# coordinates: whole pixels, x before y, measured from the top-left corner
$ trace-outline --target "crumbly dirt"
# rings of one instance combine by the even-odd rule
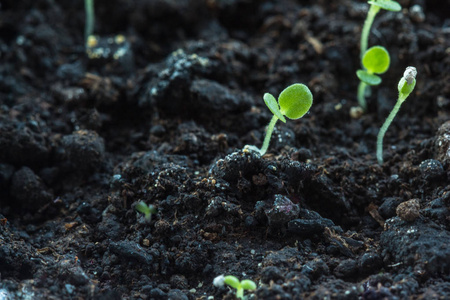
[[[191,0],[96,0],[95,4],[97,44],[86,51],[84,44],[84,1],[21,0],[0,3],[0,299],[235,299],[231,288],[213,286],[213,278],[222,274],[255,280],[258,290],[245,293],[252,299],[450,299],[450,33],[448,13],[442,0],[401,0],[402,12],[379,12],[374,23],[368,44],[385,46],[391,54],[391,67],[368,97],[368,112],[357,118],[349,112],[356,102],[360,33],[368,8],[366,1],[346,0],[327,1]],[[310,112],[299,120],[278,123],[266,156],[244,149],[245,145],[261,146],[271,114],[261,97],[267,92],[278,95],[287,85],[298,82],[308,85],[315,99]],[[378,165],[375,154],[377,132],[397,99],[397,83],[408,65],[418,69],[416,88],[405,103],[385,136],[384,164]],[[134,209],[139,200],[158,208],[150,221]]]

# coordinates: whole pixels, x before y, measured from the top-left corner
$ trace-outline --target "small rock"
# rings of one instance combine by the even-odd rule
[[[419,201],[419,199],[411,199],[411,200],[404,202],[400,203],[397,208],[396,211],[397,215],[403,220],[411,222],[418,218],[420,214],[419,213],[420,206]]]

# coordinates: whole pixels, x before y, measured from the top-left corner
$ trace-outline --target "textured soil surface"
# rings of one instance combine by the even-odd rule
[[[255,281],[258,289],[244,293],[251,299],[450,299],[450,28],[449,1],[437,0],[401,0],[402,12],[381,11],[375,19],[368,45],[384,45],[391,54],[391,68],[382,76],[382,85],[370,89],[368,112],[359,116],[350,111],[357,103],[356,97],[360,34],[369,5],[363,0],[306,1],[212,0],[95,0],[97,41],[86,50],[84,40],[84,1],[6,0],[0,3],[0,299],[235,299],[233,289],[213,286],[213,279],[222,274]],[[266,92],[278,95],[286,86],[298,82],[308,85],[315,99],[311,109],[302,119],[278,123],[266,156],[244,149],[245,144],[260,147],[271,115],[262,98]],[[418,68],[417,85],[385,135],[384,164],[378,165],[375,154],[377,132],[397,100],[397,84],[407,66]],[[158,209],[149,222],[134,206],[141,201]]]

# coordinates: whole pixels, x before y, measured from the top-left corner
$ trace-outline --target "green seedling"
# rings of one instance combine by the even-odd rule
[[[265,138],[261,149],[251,145],[246,145],[245,148],[257,151],[262,155],[264,155],[268,148],[273,131],[277,121],[280,120],[286,124],[286,120],[285,116],[290,119],[298,119],[305,115],[309,110],[313,101],[313,97],[311,92],[307,86],[303,84],[296,83],[284,89],[280,94],[277,101],[274,96],[269,93],[265,93],[263,98],[268,108],[274,114],[268,126]]]
[[[362,64],[364,68],[357,71],[356,73],[360,81],[358,89],[358,102],[362,109],[366,112],[367,110],[367,104],[365,98],[365,94],[367,85],[373,86],[378,85],[383,81],[377,74],[385,73],[388,69],[390,65],[390,57],[388,51],[384,47],[380,46],[374,46],[367,50],[362,58]]]
[[[140,202],[136,204],[135,208],[137,211],[142,213],[145,214],[145,218],[149,223],[151,220],[152,214],[153,214],[157,213],[157,209],[152,205],[148,206],[144,201],[140,201]]]
[[[401,5],[397,2],[389,0],[375,0],[371,1],[367,1],[370,5],[369,11],[362,30],[360,45],[360,57],[362,58],[367,49],[368,45],[368,39],[370,31],[372,25],[376,15],[381,9],[398,12],[402,9]]]
[[[366,56],[367,52],[369,34],[374,20],[376,15],[381,9],[398,12],[402,9],[401,5],[398,2],[390,0],[372,0],[368,2],[370,6],[362,31],[360,45],[360,52],[361,62],[363,67],[367,68],[364,64],[364,57]],[[366,89],[368,84],[371,85],[377,85],[381,82],[381,78],[372,76],[367,76],[363,72],[366,70],[358,70],[357,74],[361,81],[358,87],[358,95],[357,95],[359,104],[365,113],[367,110],[367,104],[365,98]],[[366,80],[361,79],[363,76]]]
[[[213,284],[218,287],[220,287],[226,284],[235,289],[236,289],[236,297],[240,299],[244,299],[244,291],[247,290],[255,290],[257,287],[255,282],[251,280],[246,279],[241,281],[236,277],[231,275],[227,275],[227,276],[220,275],[214,279]]]
[[[86,48],[89,44],[89,37],[93,35],[94,27],[94,0],[85,0],[85,30],[84,35]]]
[[[397,102],[385,122],[382,126],[379,132],[377,139],[377,151],[376,155],[379,164],[383,164],[383,139],[386,132],[400,108],[400,107],[413,90],[416,84],[416,79],[417,71],[415,67],[407,67],[403,75],[398,84],[398,90],[399,94]]]

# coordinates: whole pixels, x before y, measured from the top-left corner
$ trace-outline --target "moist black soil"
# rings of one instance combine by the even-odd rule
[[[213,286],[213,279],[221,274],[254,280],[258,289],[245,294],[251,299],[450,299],[450,119],[450,23],[447,0],[401,0],[402,12],[381,11],[375,19],[368,45],[383,45],[391,53],[391,65],[381,85],[370,89],[368,112],[359,116],[350,111],[357,103],[356,98],[360,32],[369,6],[365,1],[340,0],[332,1],[183,0],[95,1],[95,39],[87,50],[84,46],[84,1],[25,0],[0,2],[0,299],[234,299],[233,289]],[[307,84],[315,98],[310,112],[301,119],[278,123],[266,156],[244,149],[245,144],[260,147],[271,115],[261,97],[267,92],[277,95],[287,86],[297,82]],[[386,134],[383,165],[376,162],[375,152],[377,132],[397,100],[397,84],[407,66],[417,67],[417,85]],[[135,207],[139,200],[158,209],[149,222]]]

